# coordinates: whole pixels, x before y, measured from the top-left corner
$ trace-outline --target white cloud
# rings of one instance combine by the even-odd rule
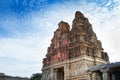
[[[103,8],[102,7],[101,12],[98,13],[94,12],[89,19],[90,19],[91,24],[92,23],[94,30],[97,34],[99,40],[100,39],[102,41],[103,45],[103,47],[110,57],[110,61],[113,62],[120,61],[120,53],[119,55],[120,49],[120,42],[119,44],[120,37],[119,39],[120,33],[120,21],[119,23],[120,19],[120,17],[119,13],[120,15],[119,9],[120,11],[120,4],[118,5],[111,11],[110,12],[107,8]],[[90,15],[89,13],[88,18]]]
[[[45,46],[49,46],[49,41],[48,39],[50,38],[43,38],[41,39],[1,39],[0,42],[1,46],[0,47],[0,57],[4,57],[5,59],[4,58],[1,62],[0,60],[1,65],[0,67],[0,71],[4,72],[10,75],[21,76],[30,76],[34,73],[39,72],[41,72],[42,63],[42,59],[44,58],[47,51],[47,47]],[[7,61],[9,62],[5,62],[4,61]],[[3,63],[2,65],[3,61],[4,63],[4,65]]]

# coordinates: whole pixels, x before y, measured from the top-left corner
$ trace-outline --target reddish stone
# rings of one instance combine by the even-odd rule
[[[107,53],[104,52],[100,41],[98,40],[97,39],[96,35],[93,30],[92,27],[92,26],[89,22],[87,18],[79,11],[78,11],[75,13],[75,17],[73,21],[72,28],[70,31],[70,27],[68,23],[63,21],[62,21],[58,24],[58,28],[57,29],[54,33],[54,35],[51,41],[50,47],[48,47],[48,52],[47,50],[46,58],[43,59],[43,67],[48,66],[51,64],[53,64],[57,62],[59,62],[72,58],[78,57],[82,55],[85,55],[93,57],[98,57],[104,60],[109,61],[109,57],[108,57]]]

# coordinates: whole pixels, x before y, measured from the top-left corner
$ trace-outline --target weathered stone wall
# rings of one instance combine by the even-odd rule
[[[69,24],[66,22],[62,21],[58,24],[58,28],[57,29],[54,33],[54,35],[51,41],[50,47],[48,47],[48,52],[47,50],[46,58],[43,59],[43,66],[42,70],[43,74],[42,79],[45,80],[57,80],[57,74],[59,74],[58,70],[62,67],[64,71],[64,80],[84,80],[89,79],[86,77],[88,77],[86,73],[90,66],[92,66],[100,64],[109,62],[109,58],[106,52],[103,50],[101,42],[97,39],[96,35],[93,30],[92,27],[92,25],[90,24],[88,19],[79,11],[78,10],[75,14],[75,18],[73,20],[71,31]],[[61,80],[60,78],[59,80]]]

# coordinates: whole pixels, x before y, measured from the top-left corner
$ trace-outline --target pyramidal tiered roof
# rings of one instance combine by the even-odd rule
[[[46,58],[44,58],[43,63],[43,67],[50,66],[48,65],[54,64],[58,62],[63,62],[61,61],[69,60],[74,58],[79,57],[82,55],[88,55],[86,56],[96,57],[102,59],[106,61],[109,61],[109,58],[106,52],[104,52],[100,41],[98,40],[97,39],[96,35],[93,30],[92,27],[92,25],[90,24],[88,19],[79,11],[78,10],[75,14],[75,18],[73,19],[72,28],[70,31],[70,27],[68,23],[63,21],[62,21],[58,24],[58,28],[57,29],[54,33],[54,35],[51,41],[50,47],[48,47],[48,52],[47,50]]]

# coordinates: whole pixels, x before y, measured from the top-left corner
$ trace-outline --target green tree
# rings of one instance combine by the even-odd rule
[[[42,74],[40,73],[37,73],[33,74],[30,78],[30,80],[42,80]]]

